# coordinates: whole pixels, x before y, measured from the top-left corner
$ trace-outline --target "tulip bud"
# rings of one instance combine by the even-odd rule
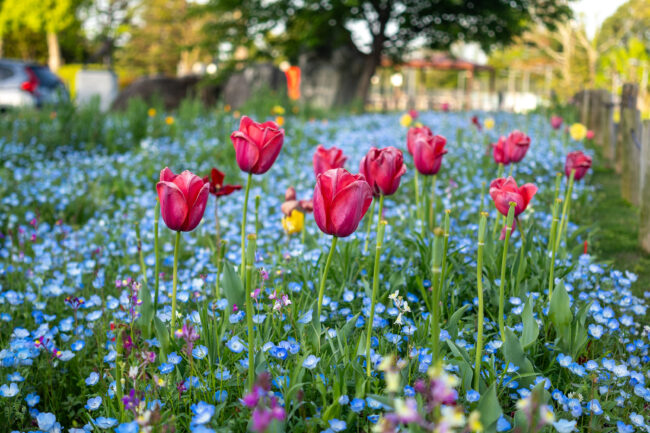
[[[372,147],[362,160],[360,164],[360,173],[363,174],[373,191],[373,195],[378,196],[381,194],[386,195],[391,195],[396,192],[400,182],[401,177],[406,171],[406,167],[403,162],[403,156],[402,152],[394,147],[390,146],[383,149],[379,149]]]
[[[284,130],[279,127],[275,122],[269,121],[262,123],[258,123],[246,116],[241,117],[239,130],[235,131],[231,134],[231,140],[235,149],[237,163],[242,171],[253,174],[263,174],[269,170],[277,158],[282,148],[284,137]]]
[[[160,182],[158,182],[156,187],[160,204],[161,212],[164,222],[171,230],[178,231],[190,231],[194,230],[201,220],[205,210],[209,193],[209,184],[204,183],[203,179],[186,170],[177,176],[168,168],[164,168],[160,174]]]
[[[342,150],[334,146],[327,150],[323,145],[318,145],[312,159],[315,177],[324,172],[331,169],[342,168],[344,165],[347,159],[344,155]]]

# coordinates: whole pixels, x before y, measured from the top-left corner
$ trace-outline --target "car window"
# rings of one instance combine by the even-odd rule
[[[0,65],[0,80],[9,78],[10,77],[13,75],[13,70],[10,68],[6,66]]]
[[[32,69],[36,75],[38,79],[40,85],[46,87],[55,87],[60,84],[60,80],[55,74],[51,72],[49,68],[42,66],[30,66],[30,69]]]

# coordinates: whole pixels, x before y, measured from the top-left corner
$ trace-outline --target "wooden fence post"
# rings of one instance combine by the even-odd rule
[[[614,99],[612,94],[607,91],[602,91],[600,108],[598,114],[598,122],[600,130],[597,138],[602,147],[604,156],[611,161],[615,158],[615,147],[616,143],[615,136],[615,127],[613,118],[614,106]]]
[[[640,211],[639,234],[639,241],[642,247],[646,252],[650,253],[650,120],[644,120],[642,128],[642,138],[641,142],[642,146],[641,156],[641,188]]]
[[[637,84],[624,83],[621,99],[620,120],[617,144],[617,167],[620,167],[621,179],[621,194],[623,198],[634,205],[638,205],[639,201],[639,172],[640,166],[639,162],[641,150],[639,135],[640,114],[636,107],[637,102],[638,88]]]

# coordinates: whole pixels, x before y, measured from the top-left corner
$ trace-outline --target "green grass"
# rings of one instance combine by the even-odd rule
[[[639,210],[621,197],[620,178],[611,165],[600,153],[595,158],[591,182],[596,188],[593,199],[583,210],[582,215],[575,215],[580,223],[587,224],[593,227],[590,239],[589,252],[602,260],[613,263],[616,269],[623,270],[628,270],[637,274],[639,279],[632,286],[637,295],[642,296],[644,291],[650,289],[650,254],[644,252],[640,247],[638,239],[639,219]]]

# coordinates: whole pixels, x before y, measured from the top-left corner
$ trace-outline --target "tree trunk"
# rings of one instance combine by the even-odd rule
[[[372,54],[365,56],[362,70],[358,80],[358,85],[355,97],[355,99],[361,102],[364,107],[366,104],[370,87],[371,79],[380,63],[380,57]]]
[[[59,43],[58,36],[55,32],[47,32],[48,58],[48,66],[53,72],[57,72],[61,64],[61,58],[60,47]]]

